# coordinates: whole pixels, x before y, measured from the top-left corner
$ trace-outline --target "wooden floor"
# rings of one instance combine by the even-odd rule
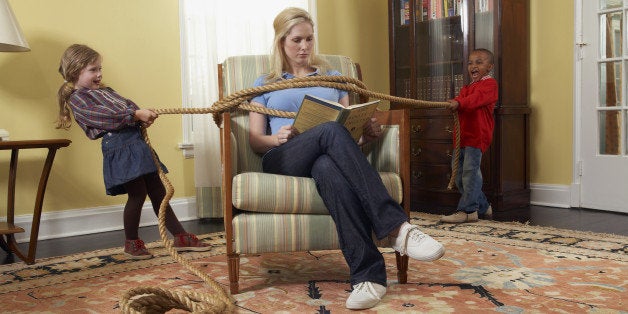
[[[537,206],[531,206],[529,223],[532,225],[547,226],[565,229],[596,232],[616,234],[628,236],[628,214],[573,208],[569,209]],[[124,235],[123,230],[109,232],[79,236],[39,241],[36,257],[40,258],[66,255],[100,249],[123,247]],[[182,223],[188,232],[199,234],[223,231],[223,221],[219,219],[202,219]],[[157,226],[140,228],[140,237],[146,242],[159,240],[159,234]],[[0,263],[7,264],[22,261],[16,257],[0,250]],[[20,246],[23,251],[27,251],[27,244],[22,242]]]

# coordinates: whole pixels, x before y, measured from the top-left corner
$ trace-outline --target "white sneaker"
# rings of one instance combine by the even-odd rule
[[[348,298],[346,302],[346,308],[354,310],[358,310],[371,308],[375,306],[382,298],[386,293],[386,287],[376,283],[367,281],[366,282],[362,282],[353,286],[353,290],[351,294]]]
[[[428,235],[422,233],[416,225],[412,225],[406,222],[400,227],[398,235],[395,240],[392,248],[402,255],[407,255],[414,259],[422,261],[433,261],[438,259],[444,255],[445,251],[444,246]]]

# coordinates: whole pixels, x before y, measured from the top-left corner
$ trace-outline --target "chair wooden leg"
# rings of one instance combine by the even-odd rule
[[[239,266],[240,258],[239,254],[235,253],[228,253],[228,267],[229,273],[230,289],[230,293],[233,295],[239,293]]]
[[[397,274],[398,282],[401,284],[406,284],[407,282],[408,259],[407,255],[402,256],[399,252],[398,252],[395,252],[397,268]]]

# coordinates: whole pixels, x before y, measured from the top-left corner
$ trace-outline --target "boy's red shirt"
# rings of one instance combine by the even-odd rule
[[[455,100],[459,103],[458,112],[461,134],[461,140],[460,147],[472,147],[479,148],[483,153],[487,150],[492,140],[494,125],[494,120],[493,113],[495,105],[498,100],[498,88],[497,81],[493,78],[489,76],[485,76],[477,82],[464,86]],[[454,142],[455,140],[455,131],[454,133]]]

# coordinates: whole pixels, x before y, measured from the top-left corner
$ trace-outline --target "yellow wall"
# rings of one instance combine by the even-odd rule
[[[388,41],[388,6],[387,1],[377,0],[318,0],[317,12],[319,40],[319,49],[321,53],[346,55],[351,57],[354,61],[360,63],[363,75],[363,81],[370,90],[388,94],[390,90],[389,86]]]
[[[568,0],[530,0],[530,74],[529,99],[532,110],[531,121],[531,183],[569,185],[572,181],[573,147],[573,76],[574,18],[574,1]]]
[[[69,131],[55,130],[52,124],[57,113],[56,92],[62,80],[57,71],[59,58],[65,48],[72,43],[83,43],[92,46],[104,56],[104,79],[111,86],[143,107],[164,108],[179,107],[181,102],[178,2],[171,0],[112,0],[108,1],[86,0],[9,0],[33,51],[25,53],[0,53],[0,128],[10,130],[11,139],[68,138],[73,141],[70,147],[61,149],[54,164],[44,205],[45,211],[52,211],[87,208],[125,203],[125,196],[109,197],[105,195],[102,180],[100,142],[88,140],[76,125]],[[531,183],[570,184],[572,156],[573,56],[573,2],[569,0],[531,0],[530,39],[530,101],[533,111],[531,118]],[[361,64],[367,86],[377,92],[389,93],[387,0],[318,0],[319,52],[348,55]],[[176,145],[182,140],[181,119],[179,115],[163,115],[149,131],[152,143],[171,172],[169,176],[176,189],[175,197],[194,197],[193,160],[185,160]],[[20,155],[23,162],[18,171],[18,189],[17,202],[18,214],[30,213],[43,153],[23,151]],[[8,152],[0,152],[0,194],[6,191],[6,171],[8,167]]]
[[[109,197],[105,195],[102,177],[102,158],[99,141],[90,141],[76,124],[68,131],[54,129],[53,125],[58,109],[56,94],[63,78],[57,73],[60,55],[72,43],[84,43],[99,51],[103,57],[103,77],[105,82],[125,96],[135,101],[140,107],[153,108],[181,107],[181,79],[179,37],[178,1],[166,0],[101,1],[93,0],[8,0],[32,49],[28,53],[0,53],[0,128],[8,130],[12,140],[23,140],[53,138],[69,138],[72,144],[58,152],[49,181],[44,204],[45,211],[87,208],[124,203],[126,196]],[[161,116],[149,132],[154,147],[171,172],[169,176],[176,189],[175,197],[194,196],[193,160],[185,160],[177,145],[182,139],[181,117],[177,115]],[[36,179],[25,180],[41,169],[42,153],[24,151],[19,154],[24,162],[19,165],[16,201],[17,214],[28,214],[32,212]],[[9,154],[4,150],[0,154],[0,198],[4,203]]]

